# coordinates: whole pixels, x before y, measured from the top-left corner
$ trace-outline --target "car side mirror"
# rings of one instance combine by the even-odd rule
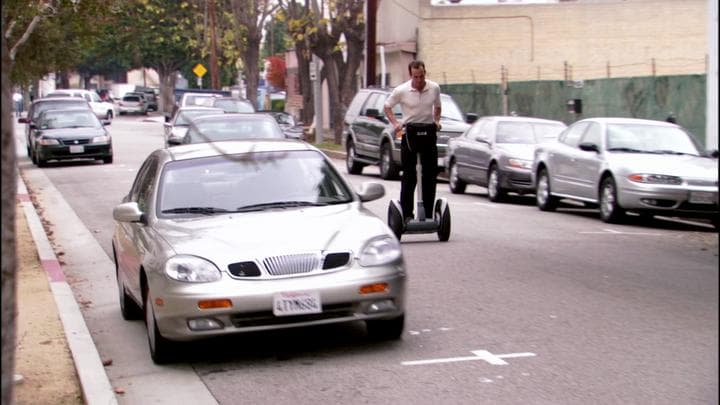
[[[469,124],[471,124],[477,121],[478,117],[478,114],[473,113],[469,113],[467,114],[466,115],[466,122]]]
[[[588,151],[599,152],[599,149],[597,145],[593,143],[581,143],[579,146],[580,149],[584,151]]]
[[[361,201],[366,202],[376,200],[383,197],[385,194],[385,190],[383,185],[379,183],[373,182],[365,182],[361,184],[358,194],[360,197]]]
[[[170,122],[171,118],[170,116],[166,114],[164,117],[165,122],[168,123]]]

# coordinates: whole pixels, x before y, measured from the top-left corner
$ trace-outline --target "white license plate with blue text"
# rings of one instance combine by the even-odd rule
[[[317,291],[304,291],[302,292],[283,292],[275,294],[273,298],[273,314],[276,316],[283,316],[321,313],[322,309],[320,296]]]
[[[84,146],[82,145],[73,145],[69,146],[69,152],[72,153],[83,153],[84,151]]]
[[[714,193],[710,192],[692,191],[690,193],[689,202],[699,204],[711,204],[715,203]]]

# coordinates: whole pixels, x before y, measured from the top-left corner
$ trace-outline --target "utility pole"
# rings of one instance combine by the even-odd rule
[[[365,52],[366,74],[366,86],[376,85],[376,28],[377,0],[368,0],[366,3],[366,45]]]
[[[211,88],[216,90],[220,89],[220,83],[218,70],[216,28],[216,5],[215,0],[208,0],[210,19],[210,62],[211,84]]]
[[[313,53],[310,65],[310,78],[313,83],[314,109],[315,115],[315,143],[319,145],[319,144],[323,143],[323,114],[322,91],[320,69],[320,59]]]

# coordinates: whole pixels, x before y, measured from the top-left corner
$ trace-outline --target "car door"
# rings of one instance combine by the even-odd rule
[[[476,135],[472,144],[472,149],[470,155],[470,165],[472,169],[471,178],[473,183],[485,186],[487,185],[487,181],[489,161],[492,154],[492,149],[495,142],[495,137],[498,125],[498,121],[494,120],[488,120],[485,124],[480,127]]]
[[[351,125],[355,135],[356,145],[356,152],[361,155],[370,156],[375,156],[378,154],[379,142],[379,135],[376,135],[378,128],[382,123],[377,117],[368,115],[368,110],[376,109],[382,94],[376,92],[371,92],[366,99],[361,108],[359,114]]]
[[[571,193],[583,199],[596,200],[598,195],[598,187],[599,175],[603,162],[602,129],[599,123],[591,122],[580,139],[577,152],[572,163],[574,175],[572,183],[573,187]],[[597,151],[580,150],[580,145],[596,145]]]
[[[575,162],[581,151],[578,146],[581,138],[588,126],[587,122],[581,121],[572,125],[561,137],[556,145],[550,149],[547,158],[548,167],[551,185],[553,192],[559,194],[572,195],[577,188],[575,185],[576,179],[576,166]]]
[[[481,119],[476,122],[464,133],[457,137],[450,140],[448,144],[449,150],[448,152],[454,160],[456,171],[461,180],[468,182],[470,181],[474,170],[472,159],[472,152],[481,127],[486,124],[487,120]]]
[[[118,276],[124,279],[132,294],[136,297],[141,297],[140,282],[140,271],[145,257],[151,250],[148,236],[149,228],[146,224],[140,223],[119,222],[117,226],[117,245]],[[150,209],[154,209],[154,205],[151,200],[155,192],[155,187],[159,164],[155,157],[151,155],[143,164],[140,169],[130,192],[123,202],[136,202],[141,211],[145,213]]]

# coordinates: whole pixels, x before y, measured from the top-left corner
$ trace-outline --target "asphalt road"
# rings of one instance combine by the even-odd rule
[[[362,324],[357,324],[244,335],[187,345],[186,358],[175,366],[155,367],[149,358],[143,322],[125,322],[120,317],[112,265],[109,260],[113,222],[111,211],[129,189],[139,165],[151,150],[163,146],[162,123],[143,121],[143,117],[122,116],[109,127],[114,137],[115,162],[109,166],[96,162],[60,163],[41,170],[31,165],[22,148],[20,166],[43,197],[46,214],[55,225],[55,237],[65,250],[65,271],[84,314],[101,356],[115,360],[107,372],[114,386],[123,386],[125,393],[119,403],[303,403],[531,404],[699,404],[718,403],[718,232],[703,224],[661,220],[615,225],[601,223],[596,211],[568,206],[554,213],[539,212],[530,196],[504,204],[490,203],[483,188],[469,186],[466,195],[450,195],[446,182],[438,184],[438,197],[448,197],[452,213],[452,235],[448,243],[438,242],[435,235],[404,235],[403,247],[409,272],[407,328],[400,342],[368,342]],[[374,168],[365,168],[366,175],[347,175],[355,186],[366,180],[384,183],[387,196],[367,206],[384,219],[389,199],[399,196],[399,182],[382,181]],[[343,161],[336,161],[341,172],[346,173]]]

